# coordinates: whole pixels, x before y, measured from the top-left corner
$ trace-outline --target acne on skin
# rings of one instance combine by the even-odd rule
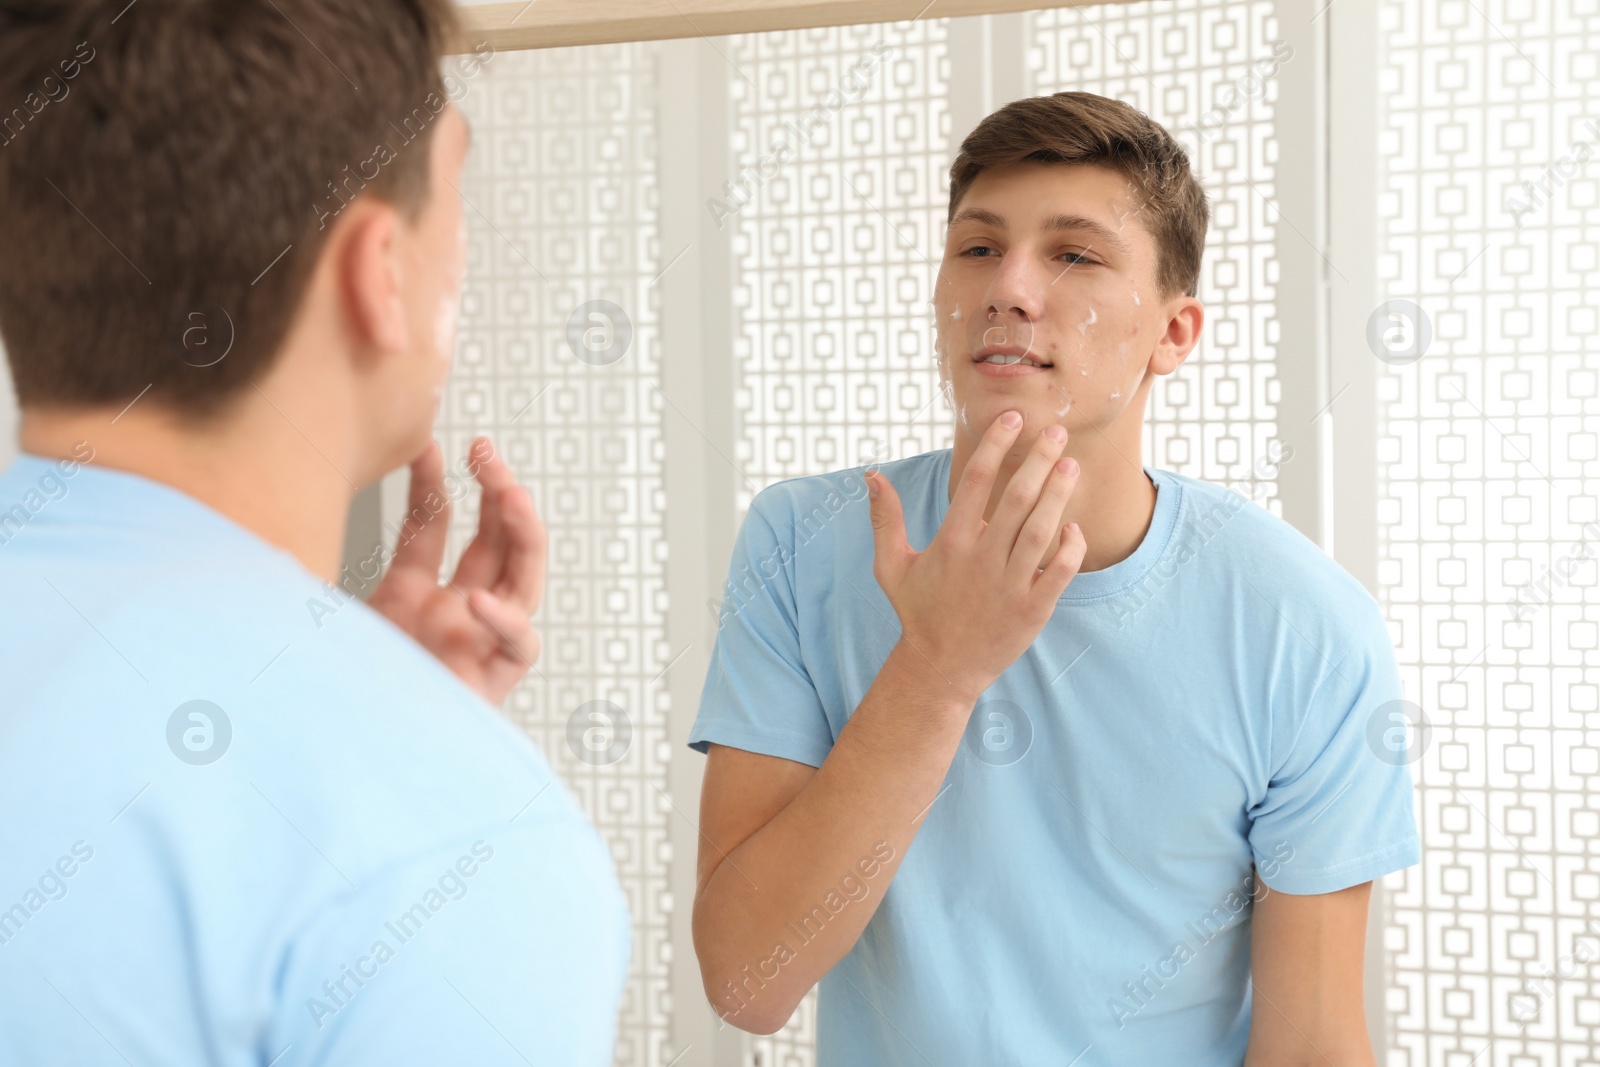
[[[1009,409],[1022,414],[1024,426],[996,472],[997,487],[1007,484],[1050,425],[1062,425],[1070,434],[1064,451],[1079,463],[1080,479],[1060,518],[1078,521],[1088,547],[1080,570],[1095,571],[1126,557],[1142,538],[1154,505],[1155,487],[1140,468],[1146,399],[1155,379],[1175,371],[1194,348],[1205,312],[1197,298],[1161,289],[1162,250],[1127,179],[1110,166],[1025,162],[984,169],[961,195],[951,214],[934,292],[933,321],[941,389],[955,417],[950,494],[988,426]],[[1034,367],[979,365],[985,346],[1003,355],[1022,355],[1030,343]],[[1006,335],[1009,346],[985,345],[984,331],[997,323],[1009,327],[988,340]],[[1000,506],[1003,489],[992,491],[988,510]],[[1154,284],[1158,298],[1145,299]]]
[[[972,419],[988,422],[1011,399],[1024,414],[1029,439],[1046,424],[1077,415],[1102,430],[1122,417],[1142,394],[1143,370],[1160,339],[1154,319],[1160,310],[1143,302],[1141,282],[1156,269],[1154,243],[1147,231],[1127,225],[1138,221],[1146,202],[1128,180],[1103,165],[1066,168],[1044,164],[1023,164],[982,173],[957,206],[933,303],[941,387],[957,416],[958,428],[972,429]],[[984,180],[997,172],[1022,172],[1031,166],[1046,171],[1045,182],[1063,172],[1101,171],[1094,180],[1040,196],[996,194],[1002,183]],[[975,357],[986,347],[1006,347],[1048,366],[1029,374],[997,375],[984,370],[963,372],[961,357]],[[1064,215],[1102,220],[1099,235],[1087,228],[1079,232],[1041,220],[1046,202]],[[1037,258],[1040,272],[1023,281],[1018,264],[1007,262],[1007,256]],[[1134,242],[1108,235],[1137,232]],[[1151,352],[1144,352],[1140,334],[1148,338]],[[1010,313],[995,319],[996,304]],[[1018,295],[1031,287],[1032,303]],[[1028,307],[1026,314],[1011,306],[1019,301]],[[1087,388],[1098,403],[1079,395]],[[1036,179],[1029,194],[1042,188]]]

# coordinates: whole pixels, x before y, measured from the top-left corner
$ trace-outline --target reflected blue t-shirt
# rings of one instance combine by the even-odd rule
[[[1110,567],[1076,575],[1038,639],[980,698],[946,781],[860,941],[820,983],[818,1067],[876,1064],[1070,1064],[1080,1067],[1240,1067],[1248,1040],[1250,912],[1265,891],[1315,895],[1353,886],[1420,862],[1398,669],[1380,608],[1362,586],[1290,525],[1230,490],[1146,466],[1158,494],[1150,526],[1133,554]],[[820,766],[900,636],[895,612],[872,574],[873,540],[862,468],[775,483],[756,496],[738,537],[692,746],[715,743]],[[927,547],[949,510],[949,449],[882,465],[903,502],[911,547]],[[812,933],[789,925],[795,952]]]
[[[630,946],[626,910],[609,853],[567,789],[527,737],[382,616],[310,575],[294,558],[182,492],[138,475],[24,454],[0,476],[0,994],[0,1064],[206,1064],[226,1067],[420,1063],[609,1066]]]

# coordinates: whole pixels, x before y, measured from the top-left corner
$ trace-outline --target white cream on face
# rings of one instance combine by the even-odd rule
[[[456,255],[453,267],[447,279],[446,291],[441,298],[441,305],[436,322],[436,338],[440,343],[440,352],[453,358],[456,338],[456,325],[459,313],[467,257],[468,227],[464,213],[458,222],[456,238]]]
[[[941,393],[949,409],[956,414],[959,425],[964,428],[970,428],[967,416],[967,409],[965,404],[958,404],[955,397],[953,383],[947,375],[941,373],[939,384]]]
[[[933,325],[940,342],[934,349],[941,393],[957,419],[957,429],[970,429],[961,399],[970,390],[970,399],[985,419],[992,399],[1015,397],[1030,428],[1077,419],[1104,426],[1122,414],[1121,398],[1137,396],[1141,379],[1129,373],[1133,357],[1146,355],[1141,292],[1128,285],[1130,270],[1076,271],[1057,262],[1040,278],[1044,300],[1037,314],[993,314],[981,285],[987,275],[954,273],[935,286]],[[968,366],[959,389],[953,384],[954,358],[969,360],[985,347],[1031,352],[1055,365],[1043,373],[992,386]],[[1119,192],[1114,185],[1102,195],[1105,220],[1124,235],[1140,227],[1146,200],[1133,184],[1124,184]],[[955,306],[962,293],[973,296],[972,325],[968,326],[965,306]],[[1071,385],[1074,364],[1081,385]]]
[[[953,346],[946,330],[958,330],[963,317],[959,306],[954,306],[948,316],[942,315],[939,309],[939,297],[937,291],[929,303],[933,306],[932,325],[935,337],[934,348],[934,361],[938,378],[938,387],[949,409],[954,413],[959,427],[965,429],[971,429],[966,404],[957,401],[953,381],[951,361],[952,350],[960,350],[960,346]]]
[[[464,214],[458,224],[456,238],[456,255],[446,277],[434,314],[433,344],[435,354],[441,364],[439,381],[433,390],[435,397],[441,397],[448,368],[454,357],[465,267],[468,230]]]
[[[447,364],[451,362],[455,346],[457,326],[459,315],[460,295],[458,290],[441,296],[434,318],[434,340],[435,350],[443,363]]]
[[[950,369],[948,350],[937,320],[935,326],[934,360],[938,381],[938,387],[949,409],[957,414],[958,420],[962,426],[966,426],[964,405],[958,405],[955,398]]]

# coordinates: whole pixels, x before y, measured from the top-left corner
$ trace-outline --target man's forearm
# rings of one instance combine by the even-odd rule
[[[725,856],[697,896],[694,919],[695,941],[708,991],[719,1012],[740,1028],[767,1033],[783,1024],[805,993],[851,949],[874,913],[930,806],[937,798],[976,698],[956,691],[918,651],[903,639],[895,648],[819,770],[781,812]]]

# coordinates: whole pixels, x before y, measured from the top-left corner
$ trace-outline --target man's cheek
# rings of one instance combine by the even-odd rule
[[[442,295],[435,313],[434,328],[434,345],[441,362],[447,366],[453,360],[459,314],[460,295],[458,290],[450,290]]]
[[[434,331],[435,350],[447,365],[453,358],[455,348],[467,247],[468,231],[464,215],[459,218],[455,231],[453,252],[454,256],[444,281],[444,289],[435,312]]]

